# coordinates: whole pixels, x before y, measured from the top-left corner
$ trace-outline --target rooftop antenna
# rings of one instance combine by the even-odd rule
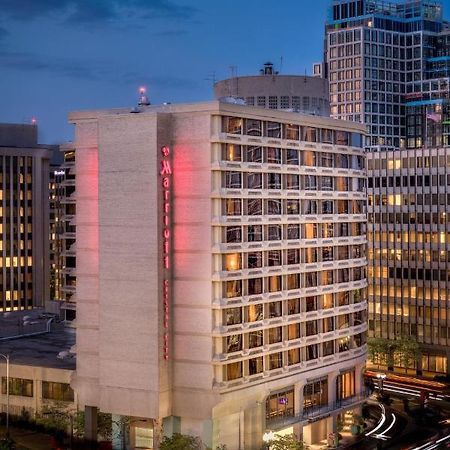
[[[211,72],[210,72],[205,80],[210,81],[212,82],[213,86],[216,84],[216,73],[217,72],[213,71]]]
[[[146,94],[146,88],[142,86],[142,87],[139,88],[139,97],[138,106],[149,106],[150,104],[150,102],[147,95]]]

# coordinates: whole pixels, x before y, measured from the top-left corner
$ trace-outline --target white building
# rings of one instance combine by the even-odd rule
[[[217,102],[195,104],[144,107],[133,111],[123,109],[71,113],[70,121],[75,124],[77,228],[77,370],[72,384],[81,404],[87,408],[87,430],[94,438],[96,410],[131,417],[132,442],[140,448],[157,448],[161,435],[177,431],[200,436],[209,447],[225,443],[230,450],[260,448],[265,430],[293,432],[308,442],[319,442],[335,429],[337,415],[358,407],[363,400],[362,374],[366,357],[366,225],[365,158],[362,147],[363,125],[326,118]]]

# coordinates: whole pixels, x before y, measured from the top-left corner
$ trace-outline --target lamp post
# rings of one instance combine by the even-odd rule
[[[275,436],[273,431],[269,431],[264,433],[263,438],[262,438],[267,447],[268,450],[270,450],[270,444],[273,440]]]
[[[386,378],[386,374],[384,374],[378,373],[376,376],[379,382],[380,395],[383,396],[384,392],[383,391],[383,385],[384,381]]]
[[[0,354],[0,357],[4,358],[6,361],[6,394],[7,398],[6,417],[6,434],[8,438],[9,436],[9,383],[10,359],[10,355]]]

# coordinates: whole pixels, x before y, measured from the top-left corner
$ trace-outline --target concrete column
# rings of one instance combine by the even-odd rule
[[[334,404],[336,401],[336,390],[337,376],[338,378],[340,372],[336,371],[329,374],[328,379],[328,404]]]
[[[159,449],[159,446],[163,439],[163,420],[158,419],[154,419],[153,422],[153,444],[155,449]]]
[[[97,407],[85,406],[85,439],[90,446],[90,448],[96,448],[98,427],[97,428],[98,411]]]

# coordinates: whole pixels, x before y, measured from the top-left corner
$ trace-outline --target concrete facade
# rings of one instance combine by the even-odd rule
[[[362,126],[328,119],[216,102],[191,105],[171,105],[125,110],[79,112],[69,115],[75,125],[77,226],[77,369],[72,384],[83,407],[131,417],[136,429],[151,429],[146,448],[157,448],[162,433],[178,432],[200,436],[208,446],[226,444],[230,450],[261,448],[264,430],[289,428],[312,443],[326,438],[326,433],[334,429],[337,413],[359,406],[364,397],[361,377],[366,355],[365,163],[361,143]],[[320,377],[327,394],[319,399],[312,386]],[[310,210],[310,200],[323,202],[320,210]],[[265,206],[250,213],[253,198]],[[308,256],[314,246],[321,248],[319,257]],[[322,425],[309,425],[313,410],[315,419]],[[264,181],[250,186],[254,175]]]

